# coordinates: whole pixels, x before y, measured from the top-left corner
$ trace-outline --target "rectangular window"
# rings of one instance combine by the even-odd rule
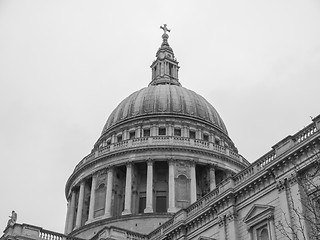
[[[139,213],[144,213],[144,209],[146,208],[146,197],[140,197],[139,200]]]
[[[118,135],[117,138],[117,142],[121,142],[122,140],[122,135]]]
[[[166,128],[161,127],[160,129],[159,127],[158,134],[160,136],[166,135]]]
[[[130,133],[129,131],[129,139],[134,139],[135,137],[135,131],[131,131]]]
[[[181,129],[179,128],[174,128],[174,136],[181,136]]]
[[[167,202],[166,196],[157,196],[156,199],[156,212],[159,213],[167,212],[167,207],[166,204],[167,206],[166,202]]]
[[[143,129],[143,136],[145,137],[149,137],[150,135],[150,129]]]
[[[189,132],[189,138],[194,139],[195,139],[196,134],[195,131],[191,130]]]
[[[203,134],[203,140],[205,141],[209,141],[209,135],[207,134]]]

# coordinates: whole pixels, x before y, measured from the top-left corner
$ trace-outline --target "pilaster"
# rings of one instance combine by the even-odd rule
[[[237,223],[237,213],[235,209],[233,208],[227,213],[226,217],[226,221],[228,226],[229,232],[229,240],[236,240],[238,239],[238,235],[237,228],[238,230]]]

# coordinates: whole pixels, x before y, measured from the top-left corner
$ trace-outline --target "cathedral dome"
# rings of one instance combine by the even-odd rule
[[[140,117],[145,117],[159,115],[167,115],[179,117],[179,116],[188,117],[195,120],[199,120],[214,126],[216,128],[228,136],[227,130],[223,121],[213,106],[204,98],[195,92],[180,86],[165,84],[166,85],[161,84],[157,85],[151,85],[133,93],[122,101],[114,110],[109,117],[103,129],[102,134],[104,134],[112,127],[132,119],[136,119]]]

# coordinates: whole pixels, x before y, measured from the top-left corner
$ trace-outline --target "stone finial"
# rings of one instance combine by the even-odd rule
[[[10,219],[8,221],[7,226],[12,226],[16,223],[17,219],[17,214],[13,209],[11,216],[9,216]]]

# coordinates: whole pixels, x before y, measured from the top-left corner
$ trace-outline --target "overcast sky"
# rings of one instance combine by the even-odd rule
[[[0,179],[0,230],[4,229],[12,209],[18,213],[18,222],[36,225],[54,231],[63,232],[66,212],[66,202],[64,194],[65,183],[77,163],[89,153],[100,134],[107,118],[120,101],[133,92],[147,86],[151,79],[150,66],[162,41],[160,25],[167,23],[170,30],[169,42],[180,64],[180,81],[183,86],[196,92],[204,97],[216,108],[226,125],[230,136],[243,156],[252,162],[270,150],[273,145],[288,135],[293,134],[311,122],[310,116],[314,117],[320,114],[319,102],[320,78],[320,0],[222,1],[77,1],[29,1],[1,0],[0,5],[0,127],[1,168]]]

